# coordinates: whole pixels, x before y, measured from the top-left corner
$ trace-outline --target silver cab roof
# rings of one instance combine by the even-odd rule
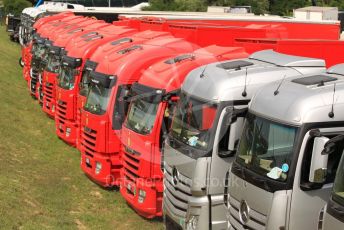
[[[322,72],[326,72],[325,61],[323,60],[282,54],[271,50],[267,50],[254,53],[249,58],[243,59],[231,60],[209,64],[195,69],[188,74],[182,86],[182,91],[187,94],[208,101],[215,102],[241,100],[250,100],[258,88],[265,84],[285,78],[307,74]],[[241,95],[246,87],[246,96]],[[294,66],[295,63],[302,63],[303,65]]]
[[[308,67],[325,66],[325,61],[321,59],[309,58],[298,56],[288,55],[280,53],[278,53],[272,50],[262,50],[264,51],[259,51],[252,54],[249,58],[252,59],[258,60],[269,63],[274,64],[278,66],[299,67]],[[278,56],[278,58],[275,57]]]
[[[344,121],[344,64],[340,64],[332,67],[326,73],[306,75],[302,77],[285,79],[283,82],[275,82],[268,84],[257,91],[250,104],[249,108],[251,112],[260,116],[286,124],[297,125],[299,126],[305,123],[340,121]],[[332,104],[333,108],[334,117],[332,117],[328,114],[332,111]],[[280,84],[277,94],[275,92]]]

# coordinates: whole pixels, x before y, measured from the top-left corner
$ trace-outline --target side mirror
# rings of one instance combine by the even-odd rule
[[[313,183],[317,183],[321,184],[325,182],[326,180],[326,176],[328,160],[328,155],[324,151],[326,144],[329,140],[329,138],[323,137],[315,137],[313,146],[311,164],[310,168],[309,181]]]
[[[120,130],[123,122],[123,116],[120,114],[116,113],[113,118],[113,130]]]
[[[230,124],[228,138],[228,148],[226,151],[222,151],[224,150],[218,152],[218,156],[222,158],[225,158],[233,156],[236,152],[237,146],[238,145],[242,130],[244,121],[244,117],[237,117],[235,121]],[[228,119],[232,119],[231,117]]]
[[[244,118],[242,117],[238,117],[235,122],[232,123],[230,128],[230,132],[228,148],[229,150],[234,151],[236,150],[237,144],[241,135],[242,127],[243,129]]]

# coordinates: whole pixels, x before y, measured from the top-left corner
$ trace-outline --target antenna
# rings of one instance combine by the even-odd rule
[[[201,74],[200,73],[200,78],[201,78],[205,77],[205,73],[204,75],[206,68],[207,70],[208,65],[206,65],[203,70]]]
[[[247,96],[247,91],[246,90],[247,86],[247,82],[248,68],[246,68],[245,78],[245,82],[244,89],[242,93],[242,96],[245,97]]]
[[[280,86],[281,86],[286,76],[285,74],[283,78],[284,79],[282,79],[277,88],[274,92],[274,96],[278,95],[279,93]]]
[[[334,100],[336,88],[336,83],[334,83],[333,95],[332,102],[331,110],[328,115],[330,117],[328,118],[333,118],[334,116]]]

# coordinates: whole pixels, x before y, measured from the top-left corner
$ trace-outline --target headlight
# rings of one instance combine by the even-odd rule
[[[55,110],[55,105],[53,105],[52,108],[52,112],[56,111]]]
[[[71,128],[66,128],[66,137],[69,137],[71,132]]]
[[[191,216],[191,218],[187,221],[186,228],[188,230],[196,230],[198,225],[198,221],[199,217],[197,216]]]
[[[138,202],[141,203],[143,203],[146,197],[146,192],[145,191],[140,189],[139,192]]]
[[[102,164],[100,162],[96,162],[95,173],[98,174],[99,174],[102,168]]]

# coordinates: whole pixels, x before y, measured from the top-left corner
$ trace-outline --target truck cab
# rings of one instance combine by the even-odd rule
[[[251,101],[235,159],[230,170],[227,194],[225,198],[227,204],[230,229],[321,229],[324,213],[323,209],[329,198],[343,148],[334,148],[330,140],[343,133],[344,129],[344,83],[344,65],[337,65],[322,73],[310,74],[269,84],[259,90]]]
[[[90,74],[92,81],[89,90],[86,102],[81,113],[80,145],[81,151],[81,167],[85,174],[98,184],[104,187],[120,186],[120,177],[120,170],[122,166],[120,151],[120,139],[122,124],[126,116],[127,108],[127,103],[124,99],[132,85],[139,80],[143,71],[156,62],[178,55],[179,53],[192,52],[199,47],[184,40],[170,36],[161,36],[138,44],[132,45],[115,51],[110,54],[105,56],[104,60],[98,64],[95,72]],[[108,88],[96,82],[100,82],[101,78],[107,79],[111,77],[117,82]]]
[[[280,81],[285,78],[310,73],[325,71],[325,64],[324,60],[287,55],[268,50],[253,53],[248,59],[240,59],[215,63],[200,67],[190,72],[182,86],[180,100],[174,112],[171,128],[165,143],[163,156],[164,172],[164,199],[163,203],[165,224],[167,229],[222,229],[227,228],[227,210],[224,200],[225,179],[228,173],[228,167],[233,162],[248,105],[255,92],[264,85],[276,81]]]
[[[171,35],[167,32],[154,31],[148,30],[140,32],[133,32],[133,34],[128,34],[119,38],[114,38],[98,47],[97,49],[86,62],[83,68],[81,77],[79,85],[79,92],[77,98],[77,120],[80,124],[81,120],[81,113],[86,102],[89,91],[90,81],[90,77],[91,71],[96,71],[105,75],[110,75],[114,72],[116,72],[116,67],[111,64],[109,64],[109,60],[116,61],[118,56],[117,51],[125,49],[135,45],[144,43],[149,40]],[[118,55],[122,58],[131,52],[128,52],[123,55]],[[81,151],[81,146],[79,141],[77,147]],[[82,133],[79,129],[79,139]],[[103,67],[98,67],[99,64]],[[107,64],[107,67],[103,66]]]
[[[182,53],[171,58],[162,60],[149,67],[142,75],[138,82],[133,85],[130,94],[130,101],[127,118],[122,128],[121,139],[122,148],[121,153],[123,164],[121,175],[123,181],[120,191],[122,195],[131,206],[141,215],[147,218],[151,218],[162,215],[163,181],[163,174],[161,168],[161,153],[164,140],[167,131],[171,120],[169,116],[173,111],[174,104],[178,101],[178,92],[187,74],[192,70],[198,67],[206,64],[223,60],[227,60],[247,57],[249,55],[240,47],[222,47],[213,45],[198,49],[190,53]]]
[[[323,225],[318,229],[331,230],[340,230],[344,229],[344,173],[344,154],[342,154],[342,158],[338,166],[337,172],[332,191],[331,196],[327,204],[324,214]],[[338,139],[341,143],[336,143],[335,147],[337,148],[339,144],[343,143],[343,134]]]
[[[57,40],[49,49],[49,53],[47,62],[49,62],[45,69],[43,74],[43,78],[45,82],[43,86],[44,97],[43,100],[43,110],[48,116],[53,117],[55,116],[56,98],[55,87],[56,89],[56,82],[58,74],[62,56],[68,53],[67,52],[66,49],[70,49],[69,40]],[[116,40],[122,37],[130,35],[138,31],[133,29],[125,27],[121,27],[109,24],[106,27],[98,29],[97,32],[98,34],[106,33],[108,37],[109,35],[113,34],[119,35],[113,37],[112,40]],[[93,65],[90,61],[86,60],[85,64],[81,71],[81,75],[85,74],[90,72],[86,70],[92,70]],[[89,54],[87,59],[88,59],[94,54]]]

